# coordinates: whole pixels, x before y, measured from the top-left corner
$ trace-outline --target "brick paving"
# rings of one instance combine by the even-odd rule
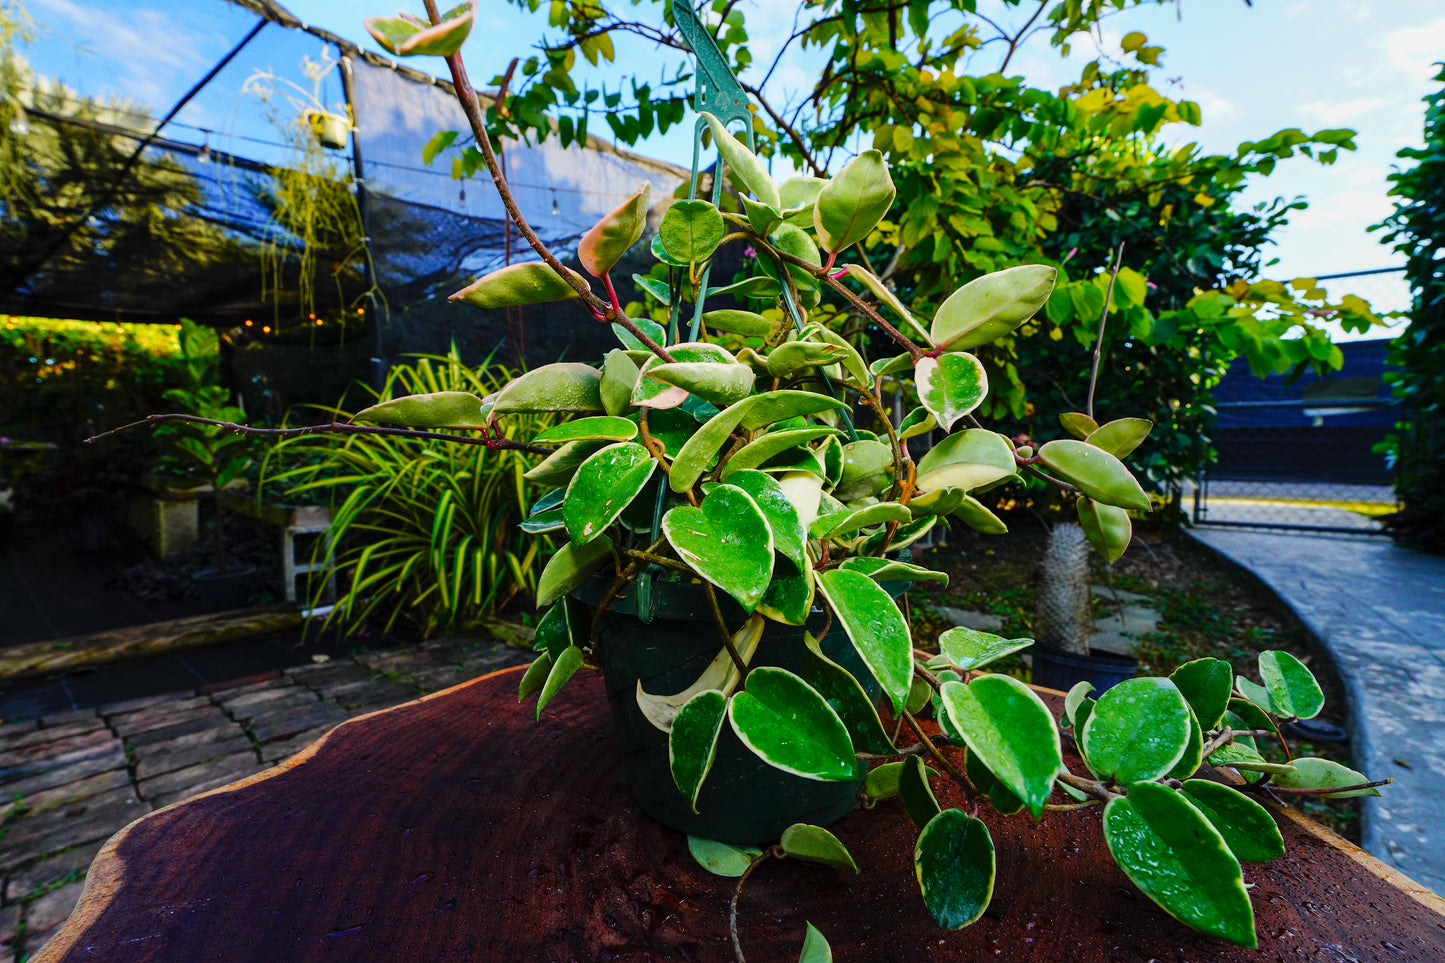
[[[164,806],[264,770],[306,747],[341,721],[437,691],[497,669],[529,661],[529,652],[477,636],[452,636],[407,649],[370,652],[213,685],[0,725],[0,963],[20,963],[37,951],[70,914],[80,894],[87,868],[106,839],[133,820]]]

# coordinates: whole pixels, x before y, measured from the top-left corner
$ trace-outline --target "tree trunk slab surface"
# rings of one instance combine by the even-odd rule
[[[727,909],[735,881],[708,874],[689,856],[685,836],[643,817],[622,785],[600,678],[585,673],[550,704],[540,724],[515,699],[520,670],[504,670],[416,701],[347,722],[283,765],[146,816],[115,835],[95,859],[76,910],[35,961],[508,961],[732,961]],[[1270,864],[1246,864],[1261,949],[1239,949],[1188,929],[1145,898],[1110,860],[1103,843],[1099,810],[1047,814],[1042,822],[985,813],[997,846],[997,882],[991,907],[979,922],[958,932],[938,929],[922,906],[911,860],[916,830],[896,799],[846,816],[832,827],[855,856],[863,874],[771,859],[749,878],[739,909],[739,929],[748,963],[795,962],[809,921],[827,935],[838,961],[1188,961],[1445,961],[1445,917],[1440,900],[1324,829],[1277,812],[1288,853]],[[961,794],[944,784],[940,803],[963,807]]]

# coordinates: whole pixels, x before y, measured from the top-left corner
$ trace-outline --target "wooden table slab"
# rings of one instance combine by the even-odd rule
[[[414,702],[344,723],[305,753],[269,771],[149,815],[117,834],[95,859],[78,909],[36,961],[508,961],[728,961],[727,912],[733,882],[706,874],[689,858],[684,837],[641,816],[621,785],[599,678],[579,678],[552,703],[540,725],[516,701],[517,670],[506,670]],[[828,935],[839,963],[930,960],[1065,961],[1445,961],[1445,918],[1440,901],[1326,831],[1280,816],[1289,853],[1271,864],[1248,865],[1261,951],[1241,950],[1196,933],[1171,919],[1132,886],[1104,852],[1098,811],[1047,815],[1043,822],[986,815],[997,845],[998,877],[992,908],[977,924],[956,933],[937,929],[921,905],[910,859],[916,832],[896,801],[846,816],[834,828],[865,872],[861,875],[788,861],[760,866],[744,892],[739,923],[749,963],[794,962],[808,920]],[[944,805],[962,804],[945,789]]]

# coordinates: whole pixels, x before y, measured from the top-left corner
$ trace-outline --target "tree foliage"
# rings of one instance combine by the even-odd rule
[[[1160,422],[1165,445],[1140,454],[1133,464],[1156,482],[1175,484],[1192,469],[1212,417],[1209,390],[1232,358],[1243,355],[1257,374],[1338,367],[1343,360],[1320,322],[1330,316],[1359,331],[1374,321],[1363,301],[1333,305],[1309,278],[1287,284],[1261,280],[1264,242],[1302,202],[1296,198],[1239,210],[1236,200],[1250,178],[1270,174],[1281,160],[1302,154],[1326,165],[1353,145],[1353,131],[1287,129],[1240,145],[1233,154],[1209,154],[1175,132],[1200,123],[1201,107],[1155,83],[1164,50],[1136,31],[1124,36],[1122,61],[1103,55],[1084,66],[1076,82],[1051,91],[1017,76],[1015,57],[1035,36],[1063,54],[1107,16],[1163,0],[1058,0],[1035,5],[1005,0],[1014,25],[978,13],[974,0],[833,0],[799,7],[792,34],[776,47],[778,59],[795,45],[826,59],[815,86],[793,104],[774,103],[758,77],[773,70],[757,63],[745,11],[718,0],[707,15],[722,53],[757,103],[753,129],[760,153],[821,176],[869,146],[884,153],[899,191],[889,216],[862,245],[862,258],[924,315],[960,280],[1026,262],[1060,266],[1060,291],[1045,318],[980,353],[996,388],[986,412],[1042,439],[1060,434],[1057,424],[1035,422],[1033,412],[1072,407],[1085,395],[1111,256],[1123,243],[1122,272],[1111,303],[1102,411],[1136,411]],[[683,119],[691,78],[691,57],[661,1],[620,13],[595,0],[514,0],[518,6],[547,13],[545,34],[511,83],[512,96],[488,117],[494,135],[582,139],[603,118],[615,137],[630,144]],[[579,80],[578,54],[594,65],[615,58],[613,37],[639,36],[671,55],[651,84],[622,65],[598,88]]]
[[[1425,98],[1424,147],[1403,149],[1396,156],[1412,165],[1391,175],[1391,196],[1398,198],[1395,211],[1382,225],[1385,240],[1406,257],[1406,272],[1415,296],[1409,325],[1395,343],[1389,360],[1401,370],[1385,375],[1395,380],[1396,395],[1401,399],[1404,417],[1387,443],[1396,465],[1397,487],[1405,507],[1395,524],[1403,536],[1439,551],[1445,544],[1445,272],[1441,272],[1445,257],[1445,91],[1445,86]],[[1445,85],[1445,66],[1434,79]]]

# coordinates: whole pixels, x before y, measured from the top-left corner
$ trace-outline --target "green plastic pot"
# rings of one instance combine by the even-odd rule
[[[721,648],[704,591],[700,584],[657,581],[652,585],[652,620],[639,619],[636,608],[636,582],[628,586],[605,615],[600,636],[601,664],[623,768],[623,781],[643,811],[659,822],[692,835],[740,845],[771,845],[793,823],[829,824],[851,809],[860,796],[863,781],[825,782],[795,776],[764,763],[742,744],[725,721],[720,734],[714,764],[701,790],[696,813],[673,783],[668,761],[668,737],[645,718],[636,704],[637,683],[651,694],[679,692],[694,682]],[[800,668],[804,629],[768,621],[751,666],[777,666],[796,672]],[[833,629],[820,641],[824,653],[853,673],[875,701],[879,695],[876,683],[841,629]],[[593,613],[613,580],[595,577],[579,589],[573,598]],[[747,613],[723,595],[719,603],[728,625],[740,626]],[[884,584],[895,598],[908,589],[908,581]],[[823,625],[823,613],[817,608],[808,627],[816,633]]]

